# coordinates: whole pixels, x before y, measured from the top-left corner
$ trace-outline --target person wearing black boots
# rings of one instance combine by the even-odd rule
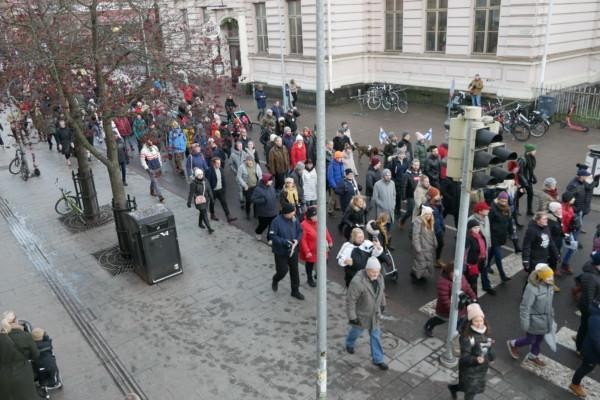
[[[533,198],[534,196],[533,187],[537,182],[537,178],[535,174],[536,162],[536,146],[527,142],[524,146],[525,153],[518,161],[520,172],[520,178],[522,187],[524,188],[527,195],[527,216],[534,216],[533,207]]]
[[[302,237],[302,228],[296,216],[296,209],[291,203],[283,203],[281,213],[272,220],[269,230],[268,238],[272,243],[272,250],[274,257],[276,272],[272,279],[272,289],[275,293],[278,289],[278,284],[287,274],[289,269],[291,288],[291,296],[299,300],[304,300],[304,296],[299,290],[299,278],[298,263],[299,243]]]
[[[215,231],[211,227],[207,211],[208,204],[213,202],[214,200],[211,188],[206,179],[204,179],[204,170],[195,167],[194,172],[195,179],[190,184],[187,205],[190,209],[193,201],[199,213],[198,226],[203,229],[207,228],[210,235]]]

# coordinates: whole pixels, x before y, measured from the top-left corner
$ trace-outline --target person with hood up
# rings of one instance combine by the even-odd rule
[[[256,163],[254,158],[251,154],[246,154],[244,163],[241,164],[237,171],[236,179],[242,190],[246,215],[246,219],[250,219],[250,212],[252,205],[252,198],[253,192],[260,181],[262,177],[262,171],[260,164]]]
[[[255,230],[256,238],[259,242],[262,238],[262,234],[269,226],[271,222],[278,214],[278,207],[277,196],[273,184],[272,174],[265,172],[261,176],[260,182],[253,191],[251,201],[255,207],[255,214],[258,219],[258,224]]]
[[[424,332],[427,337],[433,337],[433,331],[434,327],[447,322],[450,313],[453,279],[454,263],[447,263],[441,270],[437,283],[437,298],[435,311],[435,315],[428,320],[424,326]],[[464,274],[461,276],[461,287],[462,295],[473,301],[477,301],[477,296],[471,288]],[[459,308],[458,312],[459,320],[466,316],[466,307],[459,304]]]
[[[333,158],[330,162],[327,168],[327,182],[331,190],[328,205],[328,213],[332,216],[334,211],[337,204],[336,189],[339,182],[343,180],[345,175],[344,171],[343,158],[344,156],[342,151],[334,151]]]
[[[484,393],[486,384],[486,377],[490,362],[495,361],[495,353],[492,346],[494,342],[490,337],[491,332],[482,310],[479,304],[474,303],[467,306],[467,316],[468,322],[462,329],[459,340],[460,345],[459,376],[458,384],[452,384],[448,386],[452,399],[457,399],[457,392],[461,391],[465,393],[464,400],[473,400],[477,394]]]
[[[335,188],[335,191],[338,195],[341,209],[345,211],[347,208],[352,198],[357,195],[360,194],[358,186],[354,178],[354,174],[352,169],[348,168],[344,170],[345,175],[344,179],[340,180]]]
[[[354,228],[366,229],[365,228],[368,216],[368,211],[363,196],[359,195],[355,195],[351,200],[349,205],[345,211],[338,227],[346,239],[349,240],[351,232]]]
[[[295,216],[296,210],[291,204],[286,203],[282,205],[281,213],[272,220],[269,230],[268,237],[272,244],[271,246],[274,257],[276,272],[272,279],[272,290],[277,293],[278,287],[278,283],[286,276],[289,270],[291,288],[291,296],[299,300],[304,300],[304,296],[299,292],[299,278],[298,263],[299,245],[302,235],[302,229],[299,221]]]
[[[194,168],[194,175],[195,179],[190,183],[187,204],[190,209],[193,203],[199,212],[198,226],[202,229],[208,228],[209,235],[215,231],[211,227],[207,212],[208,205],[214,201],[212,190],[209,183],[207,181],[204,176],[204,171],[199,168]]]
[[[410,276],[415,282],[430,278],[433,274],[433,268],[435,261],[437,242],[434,227],[433,209],[426,206],[421,206],[421,215],[413,220],[412,246],[414,253],[414,260]]]
[[[4,314],[3,318],[0,322],[0,392],[3,400],[39,400],[39,396],[37,392],[34,382],[33,370],[29,360],[37,360],[39,356],[39,351],[30,333],[24,331],[23,327],[18,324],[14,312],[9,311]]]
[[[371,158],[369,166],[366,174],[365,189],[365,195],[367,199],[367,204],[370,209],[371,207],[371,200],[373,193],[373,189],[376,182],[382,178],[381,164],[381,160],[376,156]]]
[[[424,167],[426,162],[427,156],[427,147],[425,143],[426,139],[424,135],[420,132],[416,132],[415,134],[417,141],[415,146],[414,155],[414,160],[419,160],[420,166]]]
[[[534,266],[541,263],[546,264],[551,260],[558,260],[558,251],[554,243],[551,239],[550,231],[548,227],[548,215],[543,212],[538,212],[529,224],[523,240],[522,251],[522,261],[525,272],[530,273]]]
[[[392,175],[390,169],[384,169],[382,173],[382,178],[375,183],[373,191],[372,202],[372,206],[376,215],[383,213],[388,214],[390,224],[394,223],[394,210],[396,202],[396,191],[394,182],[392,180]]]
[[[539,367],[543,367],[547,364],[539,357],[540,353],[540,347],[545,335],[553,331],[554,317],[553,301],[554,293],[553,287],[554,281],[554,271],[545,263],[538,263],[529,275],[528,281],[522,296],[520,307],[520,324],[522,329],[526,332],[526,336],[518,339],[509,340],[506,342],[509,353],[512,358],[517,360],[521,358],[517,348],[530,345],[531,349],[526,359]]]
[[[384,280],[381,274],[381,266],[378,260],[374,257],[369,257],[366,263],[365,269],[358,272],[351,281],[346,296],[346,309],[350,327],[348,334],[345,341],[345,348],[348,353],[353,354],[356,340],[360,337],[364,330],[368,330],[370,337],[371,354],[373,364],[383,371],[388,370],[388,366],[384,361],[384,356],[383,347],[381,343],[381,317],[386,305]]]
[[[302,238],[300,241],[300,250],[299,257],[302,262],[304,262],[307,279],[307,283],[311,288],[316,286],[315,278],[313,275],[314,267],[317,261],[317,206],[310,206],[306,212],[306,218],[301,222],[302,234]],[[333,244],[332,238],[326,227],[326,238],[328,251],[332,248]]]
[[[302,171],[301,178],[302,176],[303,190],[303,198],[302,200],[307,207],[314,206],[317,204],[317,173],[313,163],[312,159],[307,159],[305,163],[305,167]]]
[[[37,375],[37,380],[41,386],[46,386],[50,390],[59,389],[62,385],[59,371],[53,349],[52,340],[44,329],[40,328],[34,328],[31,333],[31,335],[40,353],[40,355],[36,361],[32,363],[35,372],[41,369],[45,370],[44,377]]]
[[[299,162],[305,162],[307,157],[306,147],[302,135],[298,134],[292,147],[290,151],[290,159],[291,165],[295,166]]]
[[[542,192],[538,193],[537,211],[548,212],[548,205],[552,202],[560,202],[556,179],[552,177],[549,177],[544,180],[543,184],[543,188]]]
[[[588,331],[590,310],[594,301],[600,301],[600,252],[596,251],[591,254],[590,260],[585,263],[582,269],[583,273],[580,275],[579,280],[581,287],[581,294],[578,306],[581,316],[580,325],[575,339],[576,351],[581,354],[584,342],[585,336]]]
[[[378,258],[383,252],[383,248],[376,238],[372,241],[365,239],[365,232],[360,228],[354,228],[351,232],[350,239],[342,245],[336,257],[338,265],[344,268],[345,274],[344,278],[347,288],[353,278],[357,273],[365,268],[369,257],[373,257]]]
[[[588,396],[581,383],[582,379],[588,374],[592,372],[596,365],[600,363],[600,301],[595,301],[590,307],[587,331],[581,352],[583,358],[580,365],[574,374],[569,389],[580,398],[584,398]]]

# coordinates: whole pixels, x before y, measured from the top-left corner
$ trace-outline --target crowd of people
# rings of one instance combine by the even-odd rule
[[[246,219],[256,218],[255,238],[262,241],[264,232],[273,252],[276,272],[272,278],[272,291],[278,291],[280,281],[290,274],[291,296],[301,301],[299,261],[304,263],[307,285],[315,287],[317,202],[316,139],[310,127],[299,128],[300,114],[296,106],[297,90],[291,108],[285,111],[277,100],[267,109],[266,96],[259,86],[255,93],[260,118],[262,155],[248,135],[249,119],[236,112],[237,105],[230,95],[224,104],[227,116],[223,117],[186,86],[182,102],[175,115],[168,115],[156,100],[149,106],[142,98],[133,103],[127,116],[114,119],[111,130],[117,141],[123,181],[126,185],[126,167],[135,152],[150,178],[150,194],[164,201],[159,182],[164,161],[172,162],[175,173],[189,180],[188,206],[198,209],[198,226],[212,234],[215,228],[211,221],[219,221],[214,207],[218,200],[228,223],[237,220],[227,202],[226,190],[234,190]],[[395,248],[391,230],[394,224],[408,233],[412,254],[410,277],[417,286],[437,277],[438,298],[435,315],[424,324],[424,334],[432,337],[434,327],[448,321],[454,265],[443,260],[448,214],[458,221],[460,184],[446,175],[447,144],[430,144],[424,134],[404,132],[399,138],[391,134],[382,150],[374,152],[363,181],[355,165],[354,154],[356,146],[348,123],[342,122],[334,137],[326,142],[326,184],[329,197],[326,206],[329,217],[339,221],[338,228],[346,240],[336,254],[336,263],[344,269],[347,292],[347,311],[350,327],[344,347],[353,354],[356,340],[366,328],[369,332],[373,364],[384,371],[389,367],[384,363],[380,324],[385,307],[385,284],[381,265],[389,265]],[[600,175],[593,176],[586,165],[577,164],[574,177],[560,192],[558,180],[548,176],[540,189],[536,173],[536,147],[526,143],[520,158],[507,164],[514,178],[483,191],[470,208],[461,286],[463,295],[459,312],[461,353],[458,384],[448,386],[453,398],[462,390],[470,400],[483,391],[488,363],[494,359],[493,339],[483,311],[477,303],[478,282],[487,294],[497,295],[488,278],[494,263],[503,284],[511,280],[503,266],[501,248],[509,243],[520,256],[527,279],[520,308],[520,322],[526,336],[506,342],[511,356],[519,359],[518,347],[532,346],[527,358],[541,368],[540,345],[542,336],[553,331],[553,293],[561,291],[554,277],[573,274],[572,256],[581,246],[582,223],[591,210],[592,190],[599,185]],[[581,379],[599,360],[600,244],[596,244],[579,280],[581,287],[581,324],[576,338],[577,350],[583,360],[570,389],[583,398]],[[57,109],[47,139],[51,150],[54,136],[68,163],[74,137]],[[102,140],[104,132],[91,100],[85,117],[92,142]],[[521,215],[520,198],[526,196],[526,212]],[[335,247],[331,235],[327,232],[327,249]],[[519,230],[524,229],[523,241],[519,240]]]

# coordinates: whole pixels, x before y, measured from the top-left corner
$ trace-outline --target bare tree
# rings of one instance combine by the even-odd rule
[[[97,0],[5,0],[0,8],[0,26],[5,37],[0,37],[0,54],[4,68],[0,83],[25,102],[46,96],[54,100],[65,112],[67,122],[75,134],[75,152],[78,162],[78,173],[82,186],[85,217],[93,221],[98,215],[98,207],[86,153],[89,152],[104,165],[108,171],[115,209],[122,210],[127,209],[127,196],[121,177],[117,154],[117,145],[111,131],[112,118],[127,115],[132,102],[143,99],[162,101],[166,112],[177,103],[180,95],[177,83],[182,75],[188,77],[189,83],[201,88],[207,104],[214,103],[227,85],[224,80],[215,78],[200,61],[195,64],[185,57],[178,58],[166,51],[165,44],[173,40],[168,35],[180,35],[185,26],[174,16],[161,14],[157,3],[145,0],[107,1]],[[89,98],[95,99],[94,110],[102,121],[106,134],[106,153],[91,145],[87,139],[88,131],[86,119],[91,111],[85,106]],[[210,54],[206,43],[196,43],[192,53]],[[160,91],[154,90],[153,83],[159,79],[170,84]]]

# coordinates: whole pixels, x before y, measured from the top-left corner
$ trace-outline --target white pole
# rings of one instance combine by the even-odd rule
[[[545,31],[545,40],[543,54],[541,63],[541,67],[539,85],[540,94],[542,94],[542,90],[544,85],[546,68],[548,51],[551,22],[553,10],[553,6],[554,0],[549,0],[547,17]]]
[[[282,96],[282,106],[284,109],[284,111],[288,109],[288,104],[285,87],[286,82],[285,63],[284,55],[285,41],[286,40],[283,21],[284,16],[282,4],[283,0],[279,0],[278,4],[279,20],[279,29],[280,51],[280,66],[281,74]]]
[[[331,12],[332,0],[327,0],[327,31],[328,53],[328,88],[331,93],[334,93],[333,86],[333,65],[332,42],[332,33]]]
[[[317,284],[317,364],[318,367],[316,391],[317,399],[323,400],[327,399],[327,273],[326,254],[327,250],[326,233],[326,224],[327,220],[326,209],[326,171],[325,146],[326,142],[325,113],[325,82],[326,78],[325,61],[325,45],[324,0],[316,0],[316,118],[317,160],[316,164],[317,172]]]

